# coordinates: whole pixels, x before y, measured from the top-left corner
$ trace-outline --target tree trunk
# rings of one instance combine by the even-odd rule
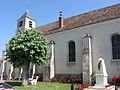
[[[24,63],[23,68],[22,81],[22,86],[27,86],[28,84],[29,72],[29,62],[25,62],[27,63]]]

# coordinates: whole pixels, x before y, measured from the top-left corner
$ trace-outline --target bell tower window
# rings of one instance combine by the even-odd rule
[[[22,27],[23,25],[23,21],[20,21],[19,27]]]
[[[32,21],[29,21],[29,27],[32,28]]]

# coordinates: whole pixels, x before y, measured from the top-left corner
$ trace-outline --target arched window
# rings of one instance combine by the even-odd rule
[[[118,34],[114,34],[116,35],[113,35],[111,39],[112,43],[112,47],[113,59],[120,59],[120,35]]]
[[[76,56],[75,46],[75,42],[74,41],[70,41],[69,44],[69,62],[75,62]]]

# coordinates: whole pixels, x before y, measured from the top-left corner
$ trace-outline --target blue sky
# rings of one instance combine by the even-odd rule
[[[105,7],[120,3],[120,0],[1,0],[0,3],[0,35],[0,57],[2,57],[2,52],[5,48],[5,45],[7,41],[11,39],[11,37],[15,36],[17,19],[18,19],[23,15],[26,10],[28,10],[31,15],[36,21],[36,27],[46,24],[50,23],[51,22],[57,21],[59,16],[59,11],[62,10],[63,12],[63,17],[65,18],[81,14],[82,13],[83,13]]]

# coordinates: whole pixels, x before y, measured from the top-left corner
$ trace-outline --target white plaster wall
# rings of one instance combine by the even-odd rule
[[[26,18],[25,21],[26,21],[25,28],[27,29],[31,29],[29,26],[29,21],[33,22],[32,23],[32,28],[35,28],[35,21],[34,21],[30,19]]]
[[[29,21],[33,22],[32,23],[32,28],[36,28],[35,27],[36,22],[35,21],[28,18],[24,18],[26,19],[22,19],[18,20],[17,24],[17,28],[16,33],[18,32],[18,29],[22,29],[23,30],[27,29],[31,29],[31,27],[29,27]],[[19,27],[20,20],[21,21],[23,21],[23,26],[21,27]]]
[[[83,48],[81,47],[80,47],[79,43],[76,42],[81,42],[79,38],[78,40],[76,36],[75,38],[72,34],[73,33],[68,33],[72,35],[68,35],[62,36],[59,34],[56,36],[56,35],[51,38],[48,39],[50,40],[54,40],[55,42],[55,69],[56,73],[61,73],[65,74],[70,73],[77,74],[79,71],[79,73],[82,72],[78,69],[76,68],[81,68],[81,59],[80,61],[81,57],[79,56],[82,56],[78,53],[81,52],[78,50],[81,50],[77,47]],[[74,40],[76,44],[76,63],[68,63],[68,51],[67,46],[68,48],[68,43],[70,40]]]
[[[48,40],[53,40],[55,43],[55,71],[56,73],[69,74],[79,74],[81,72],[82,68],[81,62],[82,58],[82,37],[85,33],[89,33],[92,37],[92,49],[93,65],[93,69],[94,73],[96,71],[96,67],[97,59],[101,57],[105,60],[105,62],[108,74],[111,75],[116,74],[120,74],[120,60],[116,61],[112,61],[112,54],[111,37],[112,33],[120,33],[120,19],[113,19],[115,20],[111,20],[94,24],[81,27],[80,27],[65,31],[53,34],[47,36]],[[70,63],[66,62],[68,61],[68,43],[70,40],[74,40],[76,44],[76,62],[74,63]]]
[[[45,65],[39,65],[41,66],[37,66],[35,67],[35,71],[37,74],[44,73],[44,69],[45,71],[44,66]]]

